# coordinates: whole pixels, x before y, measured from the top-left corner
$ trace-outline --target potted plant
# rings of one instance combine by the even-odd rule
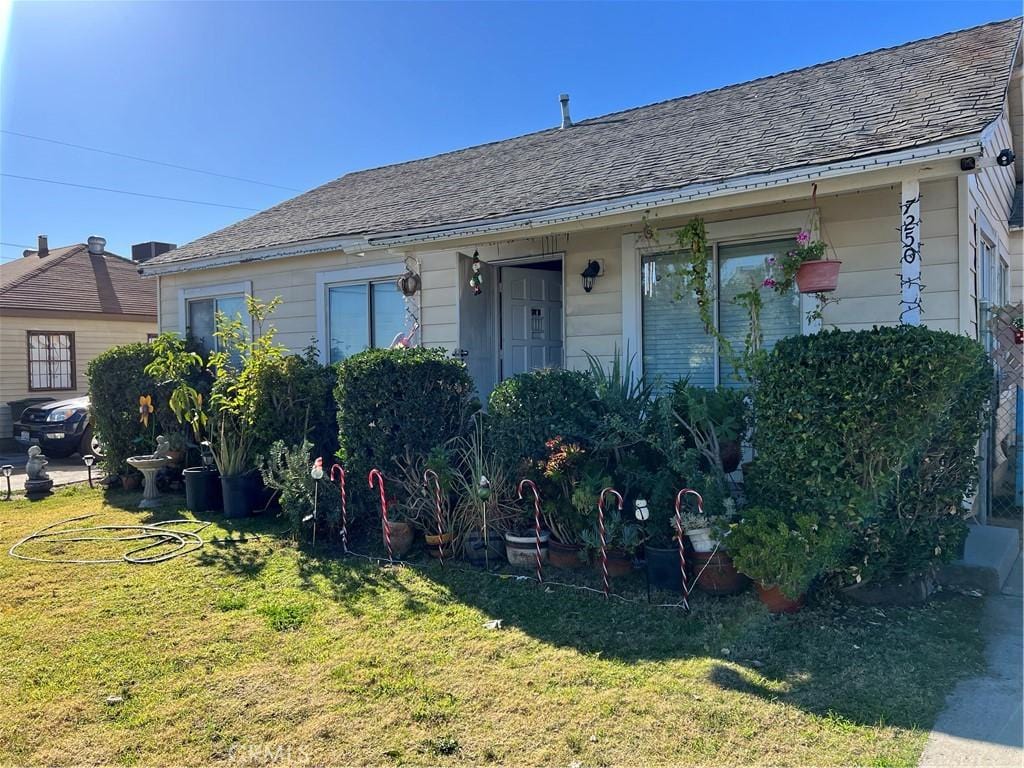
[[[525,514],[515,522],[511,530],[504,532],[506,558],[511,566],[523,568],[534,568],[536,563],[538,539],[534,524],[534,519],[532,514]],[[540,558],[542,562],[548,562],[549,531],[542,528],[539,537]]]
[[[610,577],[619,577],[627,575],[632,571],[634,555],[642,540],[642,530],[636,524],[624,522],[621,514],[616,509],[605,512],[605,541],[608,572]],[[583,539],[593,558],[594,566],[597,570],[601,570],[600,548],[601,540],[599,528],[596,524],[583,533]]]
[[[779,293],[788,293],[795,284],[800,293],[825,293],[833,291],[837,288],[839,274],[842,261],[825,259],[826,243],[821,240],[812,240],[810,231],[801,230],[796,239],[796,247],[777,260],[769,259],[770,275],[764,280],[764,285],[772,288]],[[775,266],[782,272],[777,279],[774,274]]]
[[[791,613],[799,610],[813,581],[835,564],[841,545],[841,532],[836,528],[819,525],[818,518],[811,515],[795,515],[791,521],[777,511],[765,508],[750,508],[744,512],[743,518],[732,526],[729,536],[730,549],[738,569],[754,581],[761,600],[771,613]]]
[[[547,455],[539,464],[544,490],[543,511],[544,523],[551,533],[548,545],[548,559],[553,566],[566,569],[575,569],[585,565],[585,551],[582,543],[589,517],[596,505],[600,489],[610,484],[610,478],[600,474],[599,468],[590,461],[586,450],[576,442],[568,441],[560,435],[545,442]]]

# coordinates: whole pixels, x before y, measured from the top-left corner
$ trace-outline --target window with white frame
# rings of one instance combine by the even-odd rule
[[[329,362],[334,363],[345,359],[358,352],[371,348],[389,347],[405,331],[407,326],[405,301],[395,282],[395,277],[390,277],[374,280],[352,281],[327,285],[327,349]]]
[[[29,378],[29,391],[58,391],[75,389],[75,349],[74,332],[27,331],[27,343]]]
[[[250,321],[244,293],[229,295],[208,296],[186,299],[186,334],[190,337],[207,353],[219,349],[219,341],[215,335],[217,328],[217,319],[220,314],[228,321],[240,320],[246,329]]]
[[[649,381],[661,387],[684,377],[696,386],[742,386],[715,337],[706,332],[700,317],[695,293],[676,274],[681,272],[682,252],[672,251],[644,255],[641,260],[642,288],[641,320],[643,373]],[[751,318],[745,307],[735,302],[736,296],[755,286],[760,287],[769,273],[771,260],[794,248],[793,238],[729,243],[709,243],[712,290],[717,298],[715,316],[718,330],[737,353],[743,349]],[[779,339],[802,333],[802,319],[799,295],[795,290],[781,296],[769,288],[761,288],[763,306],[760,317],[764,349],[771,349]]]

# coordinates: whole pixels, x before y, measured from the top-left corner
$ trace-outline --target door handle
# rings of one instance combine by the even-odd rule
[[[469,351],[464,349],[456,349],[451,352],[451,357],[463,359],[469,356]]]

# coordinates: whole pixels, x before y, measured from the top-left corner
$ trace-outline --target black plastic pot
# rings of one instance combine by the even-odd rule
[[[650,585],[654,588],[678,592],[682,592],[682,586],[679,551],[678,547],[668,548],[659,548],[648,545],[645,548],[647,573]]]
[[[182,473],[185,488],[186,504],[188,510],[196,514],[211,511],[219,511],[222,507],[222,499],[220,479],[219,474],[216,469],[203,467],[186,468]]]
[[[223,501],[223,509],[225,517],[232,518],[245,517],[250,515],[252,511],[252,481],[250,475],[246,474],[227,477],[223,476],[220,479]]]
[[[500,533],[494,532],[489,532],[486,548],[484,538],[481,532],[474,531],[467,535],[464,545],[464,555],[471,564],[482,567],[488,562],[492,566],[504,560],[505,551],[504,542]]]

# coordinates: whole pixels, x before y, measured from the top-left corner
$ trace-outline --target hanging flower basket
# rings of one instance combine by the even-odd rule
[[[800,293],[821,293],[834,291],[837,287],[840,269],[842,262],[837,260],[813,260],[802,263],[796,273],[796,283]]]

